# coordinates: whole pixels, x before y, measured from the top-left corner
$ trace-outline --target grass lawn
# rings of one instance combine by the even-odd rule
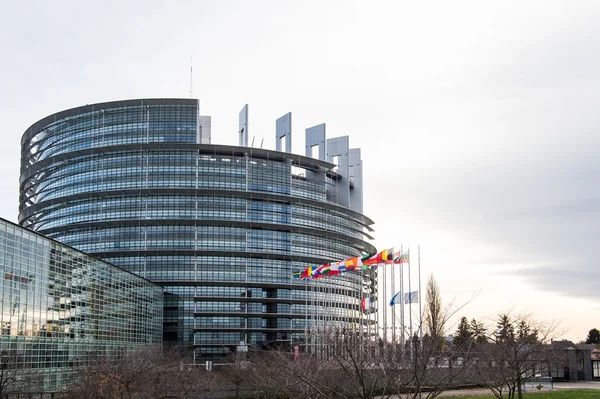
[[[540,393],[536,392],[530,393],[525,393],[522,397],[529,399],[600,399],[600,390],[583,390],[569,389],[567,390],[559,390],[552,392],[544,392]],[[496,397],[492,395],[478,395],[474,396],[455,396],[451,399],[496,399]]]

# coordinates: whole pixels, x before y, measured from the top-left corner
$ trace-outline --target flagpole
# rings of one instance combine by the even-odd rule
[[[352,318],[352,302],[349,298],[351,294],[350,287],[350,281],[351,281],[350,277],[346,276],[345,272],[339,275],[343,276],[344,282],[344,291],[345,299],[346,303],[350,303],[350,306],[346,305],[345,322],[344,326],[344,330],[345,338],[348,333],[350,324],[352,321],[351,316]]]
[[[324,315],[324,326],[323,331],[325,335],[324,344],[324,357],[328,360],[329,349],[330,343],[328,339],[328,330],[330,326],[331,321],[330,306],[329,298],[331,298],[330,293],[330,289],[329,284],[324,281],[324,278],[320,278],[323,288],[323,298],[324,298],[322,303]]]
[[[370,283],[368,287],[367,286],[368,283],[365,283],[366,280],[363,280],[363,284],[365,284],[365,294],[367,295],[364,295],[365,299],[365,315],[362,316],[365,318],[366,328],[366,340],[365,344],[367,353],[368,355],[370,348],[369,344],[370,324],[370,313],[368,313],[370,309],[369,307],[370,305],[370,289],[369,291]],[[364,275],[364,272],[361,265],[361,271]],[[367,278],[369,273],[367,271]]]
[[[395,352],[396,344],[396,325],[395,308],[391,306],[392,316],[392,347],[394,352]],[[393,261],[392,260],[391,275],[391,294],[394,295],[396,291],[395,290],[395,269]],[[387,268],[387,266],[384,262],[384,267]],[[392,259],[394,256],[394,254],[392,254]]]
[[[359,339],[358,346],[360,350],[359,353],[362,351],[364,342],[363,341],[364,321],[364,317],[363,304],[365,304],[364,285],[364,272],[361,266],[360,273],[360,300],[360,304],[359,321]]]
[[[373,281],[375,292],[376,298],[375,305],[376,303],[375,320],[375,333],[374,337],[376,344],[375,349],[379,357],[379,340],[380,328],[379,311],[380,313],[379,305],[380,301],[379,300],[380,295],[379,291],[379,287],[376,285],[379,280],[379,270],[376,268],[371,270],[373,270],[374,282]]]
[[[318,304],[319,304],[318,299],[319,301],[318,294],[318,281],[311,277],[312,288],[313,292],[313,304],[312,309],[314,320],[313,324],[314,326],[313,332],[314,338],[313,347],[314,345],[314,352],[318,357],[319,349],[319,320],[320,314]]]
[[[408,296],[409,302],[409,321],[410,325],[409,330],[409,339],[412,343],[413,328],[412,323],[412,300],[411,279],[411,275],[410,254],[410,247],[408,250],[408,280],[409,298]]]
[[[309,353],[309,341],[308,331],[309,321],[309,305],[308,307],[309,300],[309,296],[308,283],[306,283],[305,286],[305,293],[304,291],[305,299],[305,332],[304,336],[305,352]],[[299,277],[302,278],[302,276]]]
[[[319,319],[321,326],[319,334],[319,351],[321,359],[323,359],[326,344],[324,331],[325,331],[326,320],[327,316],[325,306],[324,297],[325,287],[323,286],[323,282],[321,278],[316,279],[317,286],[318,304]]]
[[[388,311],[387,307],[388,306],[384,306],[383,321],[383,328],[384,340],[387,344],[388,340],[387,333],[388,335],[387,326],[387,315]],[[387,305],[388,302],[387,297],[387,269],[383,267],[383,279],[382,283],[383,283],[384,304]]]
[[[315,320],[314,315],[313,301],[314,295],[313,285],[313,281],[307,279],[307,283],[309,286],[309,291],[307,297],[308,304],[307,308],[307,312],[310,318],[310,323],[307,323],[308,327],[309,334],[307,338],[307,342],[309,346],[310,353],[314,353],[314,341],[313,343],[314,335],[314,324]]]
[[[371,286],[372,294],[371,303],[373,307],[370,312],[374,314],[374,320],[373,327],[371,332],[372,336],[372,352],[377,353],[379,345],[378,344],[378,330],[379,326],[377,305],[376,298],[378,297],[377,286],[377,274],[378,270],[375,268],[373,269],[369,269],[371,274]]]
[[[420,333],[419,331],[420,337],[420,342],[422,346],[422,301],[421,280],[421,275],[420,254],[420,244],[418,247],[418,273],[419,295],[419,315]]]
[[[403,273],[403,246],[402,244],[399,255],[400,267],[400,298],[401,302],[400,317],[400,321],[401,327],[400,325],[402,335],[401,336],[402,350],[404,350],[404,338],[405,334],[404,327],[404,304],[402,303],[404,299],[403,284],[404,284]]]

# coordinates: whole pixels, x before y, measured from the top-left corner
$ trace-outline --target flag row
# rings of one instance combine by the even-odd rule
[[[292,277],[305,280],[321,278],[334,275],[339,275],[348,272],[353,272],[370,269],[381,265],[394,264],[409,263],[409,253],[394,252],[393,247],[382,251],[373,256],[365,255],[361,257],[354,257],[336,262],[329,263],[316,267],[310,267],[292,273]]]

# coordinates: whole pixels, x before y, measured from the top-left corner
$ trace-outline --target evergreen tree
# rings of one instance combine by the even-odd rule
[[[462,349],[468,347],[472,343],[473,339],[473,335],[468,322],[467,318],[463,316],[460,321],[456,331],[454,335],[453,344],[457,347]]]
[[[517,335],[518,339],[522,342],[528,342],[533,343],[538,341],[538,334],[537,330],[532,328],[525,320],[521,320],[517,326]]]
[[[600,344],[600,332],[597,328],[592,328],[589,332],[587,337],[586,339],[586,343],[589,344]]]
[[[471,323],[470,324],[470,330],[475,343],[480,344],[486,343],[488,342],[487,335],[487,329],[485,328],[483,323],[480,323],[475,320],[477,319],[472,319]]]
[[[504,314],[500,316],[496,326],[497,326],[497,330],[495,334],[494,333],[495,337],[498,342],[514,342],[515,338],[515,334],[513,322],[507,314]]]

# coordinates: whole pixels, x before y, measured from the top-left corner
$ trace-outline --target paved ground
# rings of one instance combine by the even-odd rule
[[[600,381],[578,381],[576,382],[554,382],[554,389],[589,389],[600,390]]]
[[[467,389],[465,390],[455,390],[443,392],[439,397],[448,397],[459,396],[480,395],[488,395],[492,392],[488,389]]]
[[[554,390],[571,389],[589,389],[600,390],[600,381],[580,381],[576,382],[554,382]],[[447,391],[442,393],[439,397],[467,396],[472,395],[492,395],[491,391],[488,389],[469,389],[465,390],[461,390]]]

